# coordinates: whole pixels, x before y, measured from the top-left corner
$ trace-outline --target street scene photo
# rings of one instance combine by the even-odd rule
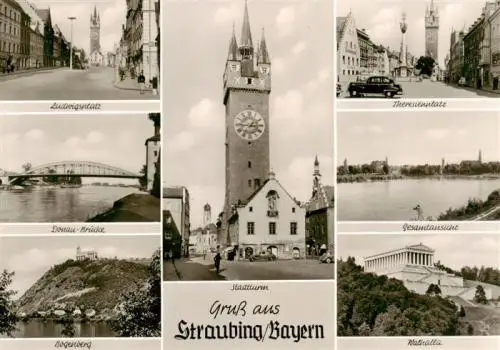
[[[336,1],[337,86],[336,91],[337,97],[404,98],[500,98],[500,2],[493,0],[429,0],[407,1],[384,0],[375,2],[366,0]]]
[[[39,222],[157,222],[161,221],[160,138],[160,112],[137,115],[96,115],[60,116],[54,117],[45,115],[1,116],[0,143],[1,157],[0,162],[0,222],[24,223]]]
[[[469,220],[500,220],[500,117],[498,113],[488,112],[426,112],[372,113],[374,112],[354,113],[344,112],[338,114],[337,126],[338,130],[337,159],[338,206],[337,217],[339,221],[423,221],[446,220],[450,221]]]
[[[148,236],[116,236],[110,237],[98,236],[32,237],[0,236],[0,283],[1,287],[0,300],[2,307],[0,314],[0,338],[58,338],[119,337],[161,337],[161,268],[160,235]]]
[[[500,264],[498,259],[500,251],[500,234],[487,235],[446,233],[430,235],[407,235],[399,233],[390,235],[384,234],[339,234],[337,241],[338,246],[337,295],[337,333],[338,337],[389,336],[483,336],[500,335]]]
[[[166,131],[163,164],[163,278],[168,281],[189,280],[275,280],[334,279],[334,223],[332,73],[332,33],[328,26],[332,21],[332,2],[327,0],[288,3],[278,2],[248,2],[244,0],[234,0],[220,3],[186,2],[170,2],[165,4],[167,31],[165,43],[170,63],[165,73],[170,85],[175,87],[165,95],[169,125]],[[183,19],[190,17],[190,23],[187,27]],[[183,32],[183,36],[170,34]]]
[[[84,1],[72,0],[58,1],[36,0],[2,0],[0,31],[0,101],[29,100],[159,100],[160,58],[159,42],[160,44],[160,0],[128,0]]]

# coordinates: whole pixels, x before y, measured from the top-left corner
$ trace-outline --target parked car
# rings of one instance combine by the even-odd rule
[[[382,76],[373,76],[368,78],[365,82],[351,82],[348,87],[348,91],[350,96],[362,96],[366,94],[382,94],[386,96],[391,98],[397,95],[401,95],[403,92],[401,85],[395,83],[392,79]]]
[[[336,86],[336,95],[337,97],[341,94],[342,90],[341,84],[339,83],[337,83]]]
[[[249,261],[251,262],[260,261],[274,261],[277,259],[276,255],[275,255],[270,252],[262,252],[259,254],[254,254],[249,257]]]
[[[465,77],[461,77],[458,82],[459,87],[460,86],[464,86],[466,85],[466,81]]]
[[[327,251],[322,255],[320,256],[319,261],[322,263],[333,263],[333,254]]]

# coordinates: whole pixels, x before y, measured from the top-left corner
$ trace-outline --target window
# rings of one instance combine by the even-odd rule
[[[253,208],[251,205],[249,208],[249,212],[253,212]]]
[[[248,186],[251,187],[252,187],[252,181],[250,178],[248,181]]]
[[[154,156],[157,157],[158,156],[158,152],[156,149],[154,152]]]
[[[251,168],[252,166],[252,165],[251,161],[248,161],[248,168]]]
[[[276,222],[269,222],[269,234],[272,235],[276,235]]]
[[[295,213],[295,207],[292,208],[292,213]]]
[[[255,233],[255,223],[253,222],[247,222],[247,234],[250,235],[254,235]]]
[[[250,85],[252,84],[252,79],[251,78],[247,78],[247,84]]]
[[[260,179],[254,179],[255,188],[260,188]]]
[[[291,222],[290,225],[290,235],[297,235],[297,222]]]

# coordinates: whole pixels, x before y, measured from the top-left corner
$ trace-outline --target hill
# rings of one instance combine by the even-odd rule
[[[82,261],[68,260],[61,264],[54,266],[43,275],[34,285],[29,288],[17,302],[18,312],[29,315],[38,311],[47,311],[55,309],[64,309],[70,311],[77,307],[81,309],[93,309],[99,314],[107,314],[121,302],[121,296],[125,293],[141,288],[147,283],[148,273],[148,266],[142,261],[130,261],[111,259],[103,259],[95,261]]]
[[[354,258],[350,258],[346,261],[338,261],[338,292],[337,296],[338,310],[337,318],[338,336],[433,336],[446,335],[446,336],[471,334],[473,330],[459,314],[459,310],[453,301],[437,296],[420,295],[410,291],[404,286],[403,282],[395,279],[363,272],[362,268],[355,264]]]

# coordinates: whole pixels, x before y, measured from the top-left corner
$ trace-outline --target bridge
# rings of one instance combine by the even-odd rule
[[[100,163],[88,161],[62,161],[45,164],[35,167],[22,174],[9,175],[8,178],[10,184],[22,183],[26,179],[31,178],[51,176],[78,177],[111,178],[140,179],[143,175],[134,173],[112,166]]]

